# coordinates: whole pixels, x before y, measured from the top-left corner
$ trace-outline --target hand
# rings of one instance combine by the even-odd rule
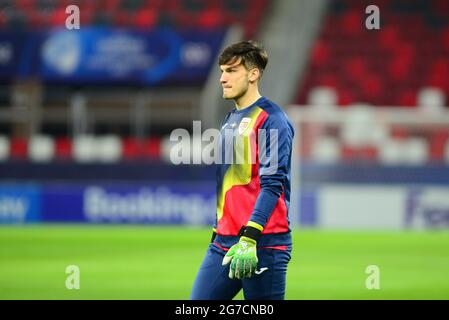
[[[226,265],[231,262],[229,273],[229,278],[233,279],[236,278],[238,279],[249,278],[253,275],[256,270],[258,261],[257,254],[256,244],[257,242],[253,239],[243,236],[242,236],[237,244],[231,247],[223,259],[222,265]]]

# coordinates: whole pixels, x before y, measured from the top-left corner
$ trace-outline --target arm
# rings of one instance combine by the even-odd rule
[[[292,128],[286,118],[273,115],[268,118],[261,127],[262,131],[259,131],[261,135],[266,134],[267,139],[263,139],[259,134],[259,156],[260,164],[259,168],[260,184],[261,189],[251,216],[247,226],[255,228],[262,232],[284,190],[284,186],[288,178],[294,133]]]

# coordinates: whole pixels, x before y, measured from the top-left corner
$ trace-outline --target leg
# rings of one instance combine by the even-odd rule
[[[283,300],[285,295],[286,279],[287,266],[291,256],[290,251],[277,250],[273,249],[260,249],[258,252],[258,257],[259,261],[256,273],[250,278],[242,280],[245,299],[250,300]]]
[[[240,291],[242,284],[240,280],[231,280],[228,276],[229,266],[222,266],[222,260],[225,254],[225,252],[214,245],[210,244],[205,257],[201,265],[195,280],[191,294],[190,299],[195,300],[231,300]]]

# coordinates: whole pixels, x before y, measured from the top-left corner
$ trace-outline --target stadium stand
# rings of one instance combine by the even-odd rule
[[[419,90],[424,87],[439,88],[445,96],[449,94],[449,61],[447,57],[449,53],[449,10],[447,2],[442,0],[430,1],[422,0],[400,1],[375,1],[381,9],[381,32],[365,29],[365,3],[360,1],[334,0],[329,7],[321,32],[312,49],[309,67],[304,78],[304,83],[298,92],[297,103],[302,104],[308,103],[308,95],[312,88],[319,86],[328,86],[337,90],[338,104],[343,106],[358,102],[368,103],[379,106],[390,105],[405,107],[417,106]]]
[[[372,109],[381,106],[395,108],[413,108],[425,114],[436,113],[446,109],[447,96],[449,95],[449,58],[449,3],[442,0],[378,1],[374,3],[381,8],[380,30],[367,30],[365,26],[365,1],[332,0],[328,8],[320,34],[313,45],[310,54],[310,61],[297,94],[296,100],[299,105],[312,105],[325,111],[327,106],[339,106],[347,109],[348,124],[342,126],[341,130],[322,137],[303,154],[314,159],[329,160],[358,160],[379,161],[384,164],[401,163],[409,163],[444,162],[449,148],[449,129],[441,126],[422,129],[397,126],[367,130],[366,126],[368,122],[362,119],[373,119],[366,107],[364,111],[357,107],[350,107],[359,104],[370,104]],[[362,137],[367,135],[383,137],[377,143],[363,142]],[[358,145],[354,145],[353,141],[362,141]],[[358,128],[354,123],[363,123]]]
[[[254,37],[258,29],[263,16],[269,9],[270,0],[250,0],[246,1],[230,0],[209,1],[203,0],[103,0],[96,1],[82,0],[20,0],[14,1],[2,0],[0,4],[0,28],[30,29],[41,28],[47,28],[61,26],[67,18],[66,7],[70,5],[79,5],[82,25],[95,25],[119,27],[130,27],[150,29],[157,27],[194,28],[224,28],[237,23],[243,25],[246,37]]]
[[[386,164],[400,162],[418,163],[429,162],[447,162],[449,158],[449,129],[439,126],[426,130],[399,126],[374,125],[368,120],[373,118],[372,110],[381,106],[421,110],[424,114],[437,113],[445,109],[449,92],[449,58],[449,5],[444,0],[400,0],[392,2],[384,0],[375,2],[381,9],[381,32],[365,29],[365,3],[347,0],[333,0],[328,2],[327,11],[323,18],[322,28],[309,53],[309,61],[295,99],[296,104],[308,105],[321,112],[332,112],[335,108],[344,109],[347,120],[338,128],[313,128],[314,132],[323,132],[303,146],[303,154],[307,158],[328,162],[361,160]],[[81,8],[81,21],[82,25],[141,28],[147,30],[163,27],[209,29],[226,28],[236,23],[244,25],[244,38],[255,37],[264,17],[273,5],[270,0],[220,0],[216,1],[196,0],[104,0],[95,1],[81,0],[19,0],[15,1],[1,0],[0,5],[0,29],[30,30],[60,26],[67,18],[66,5],[75,4]],[[75,138],[71,136],[66,124],[44,123],[38,133],[16,134],[8,131],[9,125],[2,126],[0,145],[0,159],[44,161],[127,161],[167,159],[167,151],[162,147],[166,132],[142,137],[134,137],[132,130],[117,129],[112,125],[97,124],[91,135]],[[59,111],[70,103],[70,99],[81,87],[44,85],[41,102],[51,117],[68,118]],[[111,113],[100,109],[107,104],[118,119],[127,117],[119,105],[130,101],[127,87],[120,94],[127,100],[122,103],[116,96],[106,95],[108,99],[92,101],[90,112],[100,119],[95,112]],[[151,130],[158,131],[158,126],[171,126],[158,118],[168,119],[169,107],[160,103],[161,108],[151,116],[158,117]],[[13,99],[8,94],[10,88],[2,83],[0,98],[3,105],[11,104]],[[31,92],[26,87],[22,91]]]

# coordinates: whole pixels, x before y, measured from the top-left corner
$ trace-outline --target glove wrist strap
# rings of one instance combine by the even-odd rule
[[[261,231],[256,228],[249,226],[243,226],[240,231],[239,236],[242,236],[258,241],[261,235]]]

